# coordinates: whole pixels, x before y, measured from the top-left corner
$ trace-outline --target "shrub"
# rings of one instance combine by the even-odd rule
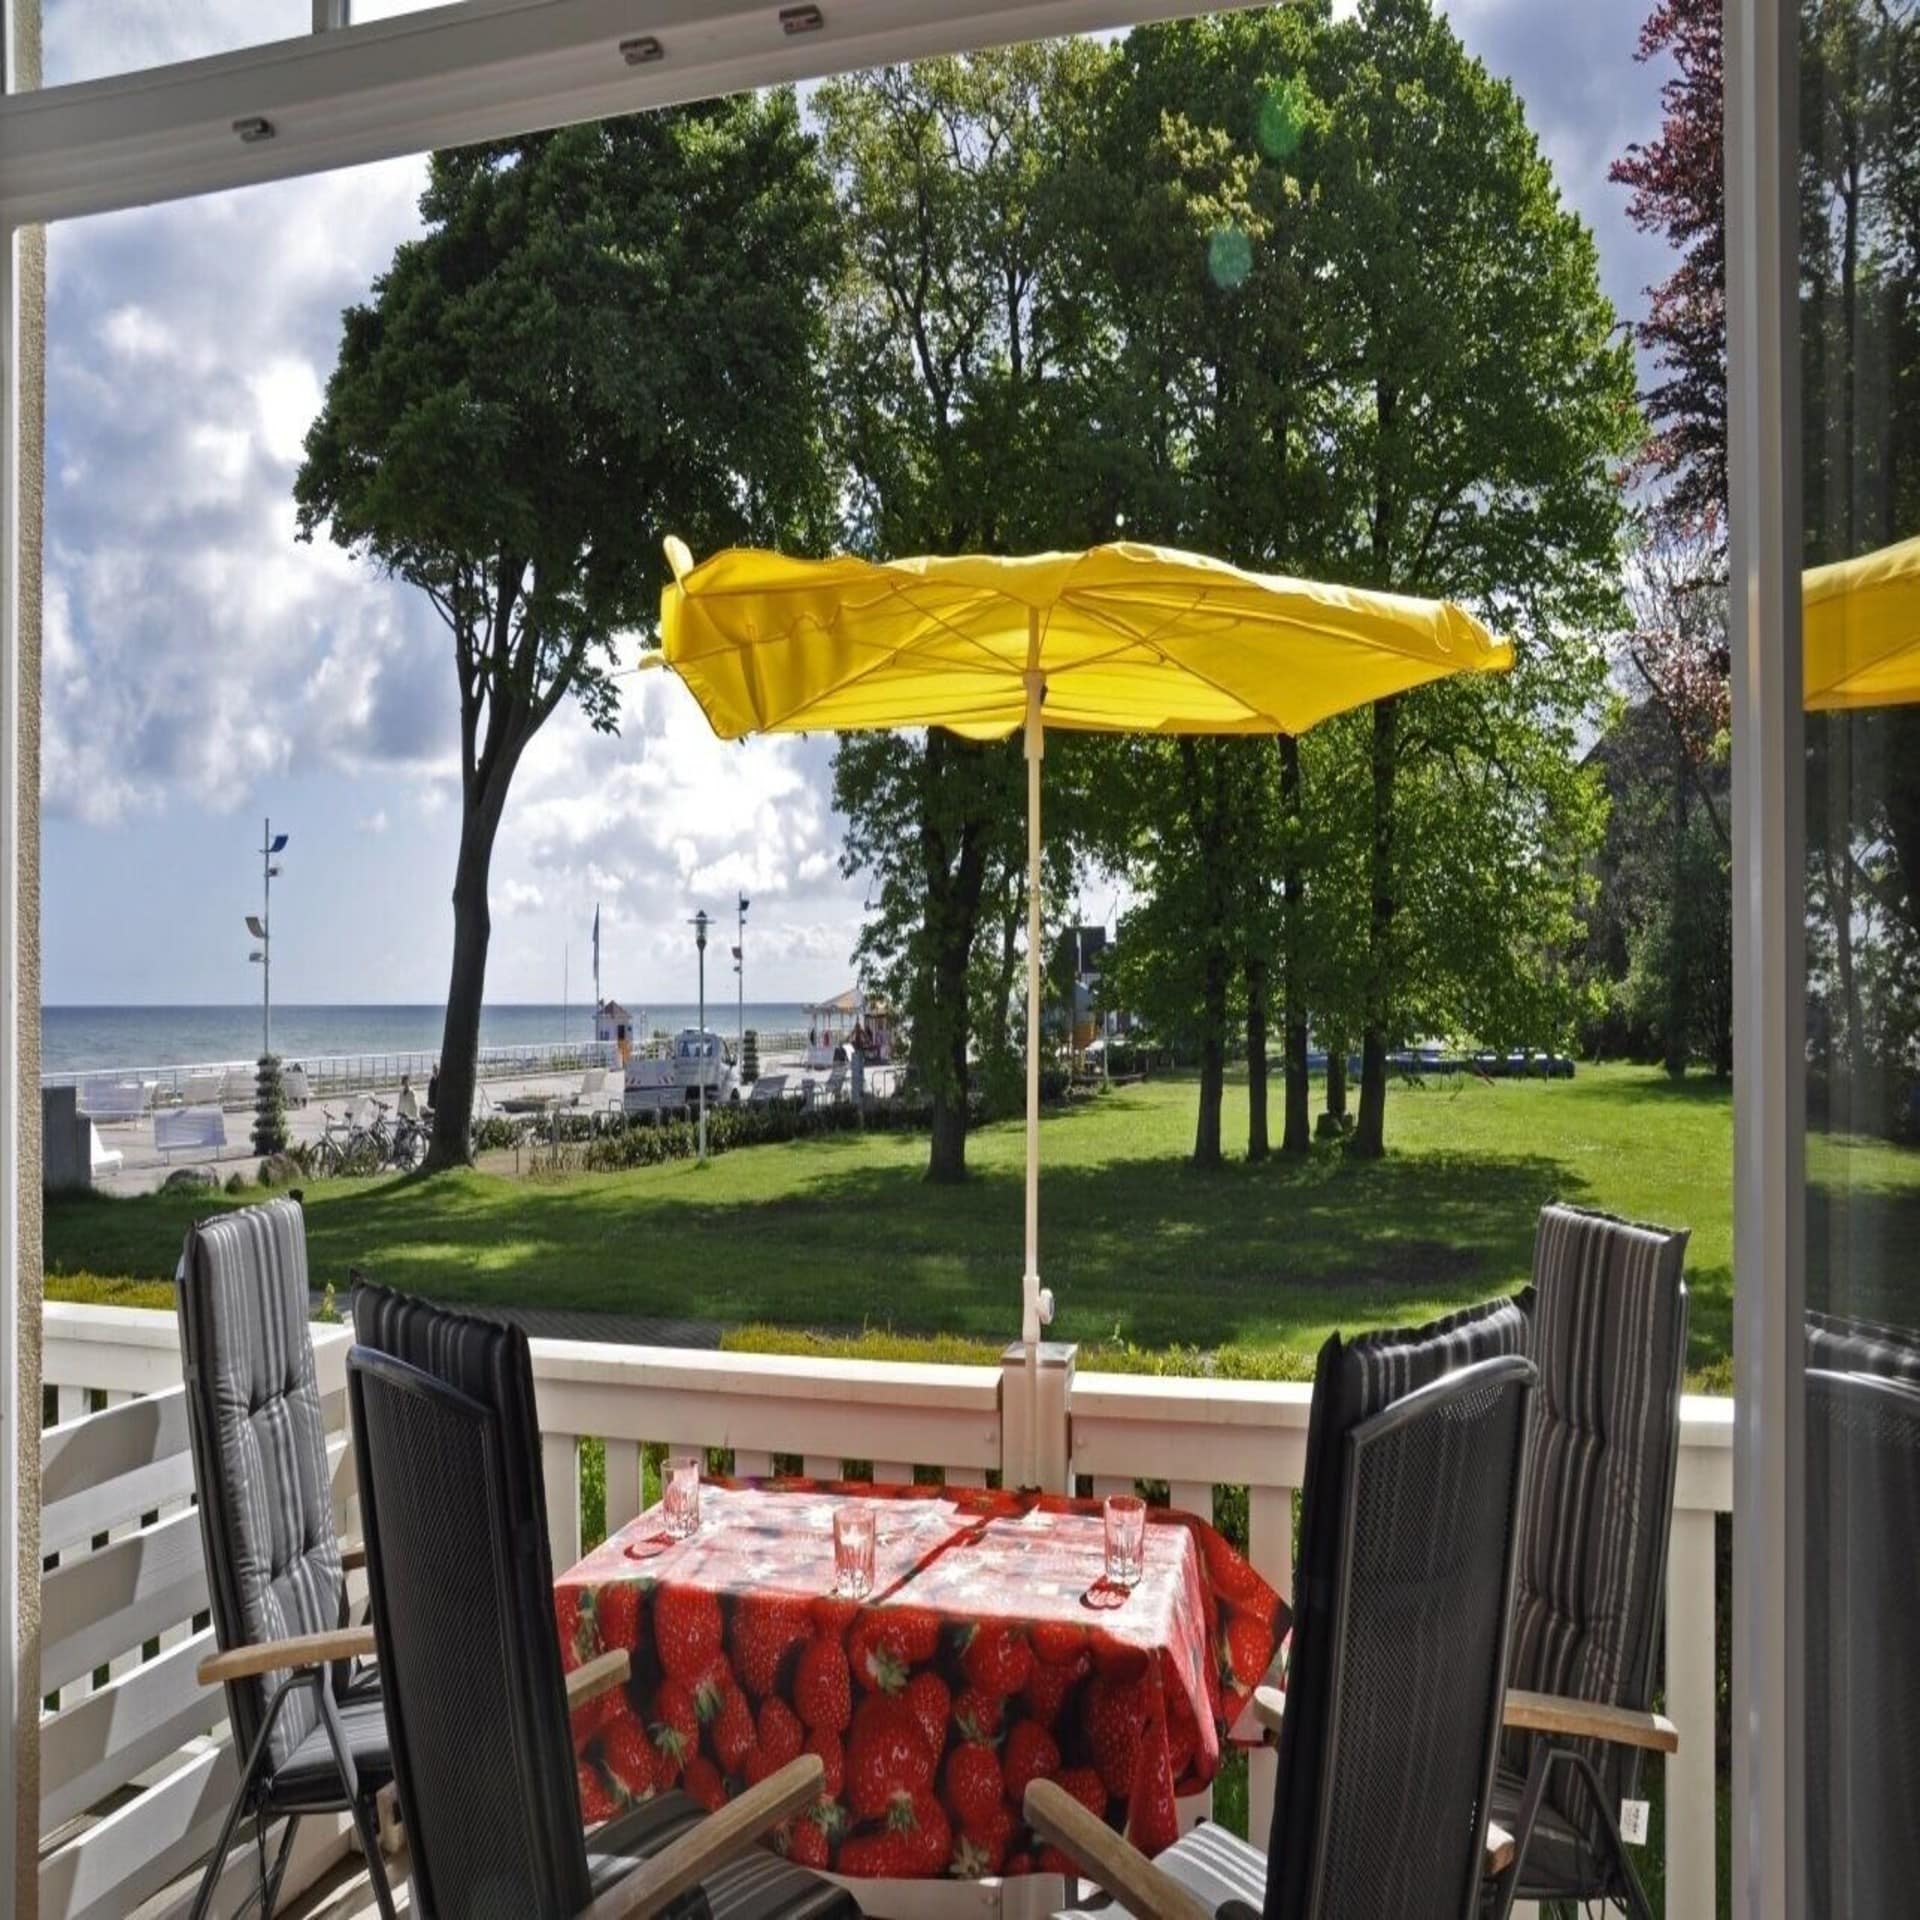
[[[252,1135],[252,1151],[263,1156],[284,1153],[287,1147],[286,1108],[280,1056],[268,1054],[258,1059],[256,1075],[256,1099]]]

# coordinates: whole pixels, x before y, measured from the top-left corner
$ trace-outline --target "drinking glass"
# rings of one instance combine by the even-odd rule
[[[701,1460],[697,1454],[673,1456],[668,1462],[664,1505],[666,1531],[676,1539],[689,1538],[698,1530],[700,1519]]]
[[[1110,1495],[1104,1503],[1105,1542],[1105,1575],[1109,1584],[1124,1589],[1131,1589],[1142,1578],[1146,1519],[1146,1502],[1140,1497],[1131,1493]]]
[[[872,1506],[864,1502],[845,1502],[834,1509],[833,1520],[836,1590],[841,1597],[863,1599],[871,1594],[874,1584],[876,1536],[875,1512]]]

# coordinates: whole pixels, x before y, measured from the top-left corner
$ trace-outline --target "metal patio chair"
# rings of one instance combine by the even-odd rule
[[[1538,1370],[1517,1578],[1505,1717],[1508,1732],[1494,1784],[1493,1818],[1515,1838],[1515,1863],[1491,1891],[1490,1904],[1503,1917],[1515,1902],[1619,1902],[1643,1920],[1651,1914],[1621,1832],[1622,1810],[1639,1799],[1642,1758],[1677,1750],[1678,1732],[1651,1709],[1662,1632],[1687,1345],[1688,1303],[1683,1271],[1688,1235],[1557,1204],[1541,1210],[1536,1239],[1527,1352]]]
[[[1029,1821],[1138,1920],[1462,1920],[1478,1911],[1483,1874],[1510,1857],[1510,1847],[1489,1818],[1534,1367],[1519,1352],[1525,1319],[1502,1301],[1414,1332],[1327,1343],[1319,1358],[1309,1430],[1291,1659],[1285,1696],[1262,1689],[1256,1707],[1281,1740],[1273,1819],[1267,1854],[1204,1821],[1151,1863],[1054,1782],[1036,1781],[1025,1794]]]
[[[712,1815],[684,1792],[660,1792],[584,1835],[558,1638],[529,1345],[519,1329],[361,1285],[354,1292],[355,1344],[347,1368],[375,1624],[382,1649],[397,1786],[411,1854],[414,1911],[425,1920],[607,1920],[628,1912],[734,1920],[858,1920],[859,1907],[844,1890],[756,1845],[760,1837],[818,1797],[825,1777],[819,1757],[804,1755]]]
[[[255,1825],[260,1913],[270,1915],[302,1815],[345,1812],[354,1820],[381,1915],[394,1913],[378,1844],[375,1799],[393,1775],[377,1674],[353,1674],[348,1663],[373,1652],[371,1630],[349,1627],[345,1555],[336,1534],[325,1435],[309,1328],[310,1304],[303,1215],[296,1201],[280,1199],[199,1222],[187,1233],[176,1298],[193,1466],[216,1652],[197,1669],[202,1685],[223,1684],[241,1777],[203,1875],[193,1911],[196,1920],[208,1911],[239,1821],[250,1814]],[[267,1828],[285,1817],[278,1853],[268,1860]]]

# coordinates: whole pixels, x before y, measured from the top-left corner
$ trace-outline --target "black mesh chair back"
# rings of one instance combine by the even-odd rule
[[[1888,1377],[1812,1370],[1806,1376],[1806,1541],[1808,1780],[1808,1912],[1874,1919],[1912,1912],[1920,1865],[1920,1624],[1916,1618],[1914,1541],[1920,1537],[1920,1383],[1896,1372]]]
[[[1344,1536],[1328,1651],[1332,1680],[1320,1782],[1311,1894],[1302,1914],[1323,1920],[1437,1920],[1476,1912],[1504,1686],[1502,1682],[1533,1369],[1523,1358],[1479,1362],[1409,1396],[1358,1426],[1346,1440],[1343,1476]]]
[[[528,1650],[539,1629],[552,1641],[550,1613],[529,1621],[521,1576],[526,1544],[507,1512],[501,1421],[486,1405],[402,1361],[356,1347],[347,1361],[374,1613],[396,1778],[412,1856],[415,1898],[420,1913],[455,1920],[564,1920],[588,1903],[588,1881],[579,1823],[558,1830],[550,1815],[553,1780],[574,1783],[571,1748],[543,1736]]]
[[[1644,1710],[1651,1705],[1664,1618],[1666,1564],[1680,1442],[1680,1405],[1686,1365],[1688,1306],[1683,1271],[1688,1235],[1555,1204],[1542,1210],[1536,1240],[1528,1351],[1538,1371],[1508,1682],[1513,1688]],[[1637,1797],[1642,1749],[1613,1743],[1563,1741],[1587,1761],[1607,1798],[1599,1805],[1579,1768],[1561,1765],[1548,1776],[1545,1800],[1585,1837],[1597,1874],[1614,1861],[1606,1811]],[[1505,1741],[1505,1764],[1524,1778],[1542,1737],[1517,1734]]]
[[[1311,1902],[1321,1843],[1320,1826],[1332,1720],[1334,1613],[1347,1556],[1346,1446],[1350,1434],[1383,1410],[1463,1368],[1521,1354],[1528,1337],[1527,1317],[1512,1300],[1495,1300],[1414,1329],[1385,1331],[1347,1340],[1336,1334],[1324,1344],[1318,1357],[1306,1452],[1300,1539],[1294,1582],[1292,1646],[1268,1855],[1267,1920],[1293,1920],[1316,1911]]]
[[[357,1344],[347,1363],[375,1619],[381,1650],[396,1780],[409,1836],[419,1911],[448,1920],[562,1920],[587,1904],[590,1888],[561,1663],[553,1624],[551,1571],[526,1339],[520,1331],[363,1287],[354,1296]]]
[[[224,1650],[334,1630],[347,1622],[347,1593],[335,1526],[323,1417],[309,1330],[310,1301],[303,1215],[296,1201],[280,1199],[201,1221],[186,1236],[176,1295],[191,1450],[215,1641]],[[225,1690],[236,1750],[251,1753],[282,1675],[228,1682]],[[318,1725],[318,1708],[309,1692],[282,1701],[263,1759],[269,1772],[284,1765]]]

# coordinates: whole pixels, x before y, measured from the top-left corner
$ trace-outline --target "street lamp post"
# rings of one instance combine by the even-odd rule
[[[737,901],[737,943],[734,948],[733,957],[737,983],[737,1056],[744,1072],[744,926],[750,902],[747,896],[740,894]]]
[[[696,913],[691,924],[695,927],[698,956],[698,1026],[700,1037],[699,1067],[697,1084],[698,1114],[698,1159],[704,1163],[707,1153],[705,1024],[704,999],[704,961],[708,940],[709,917],[702,908]]]
[[[249,956],[249,961],[262,966],[263,1010],[263,1034],[262,1057],[271,1056],[271,996],[270,985],[271,951],[270,916],[271,881],[280,875],[282,868],[272,863],[288,844],[289,836],[283,833],[277,836],[272,833],[270,818],[263,821],[262,867],[263,881],[263,901],[260,915],[246,915],[247,930],[260,944]]]

